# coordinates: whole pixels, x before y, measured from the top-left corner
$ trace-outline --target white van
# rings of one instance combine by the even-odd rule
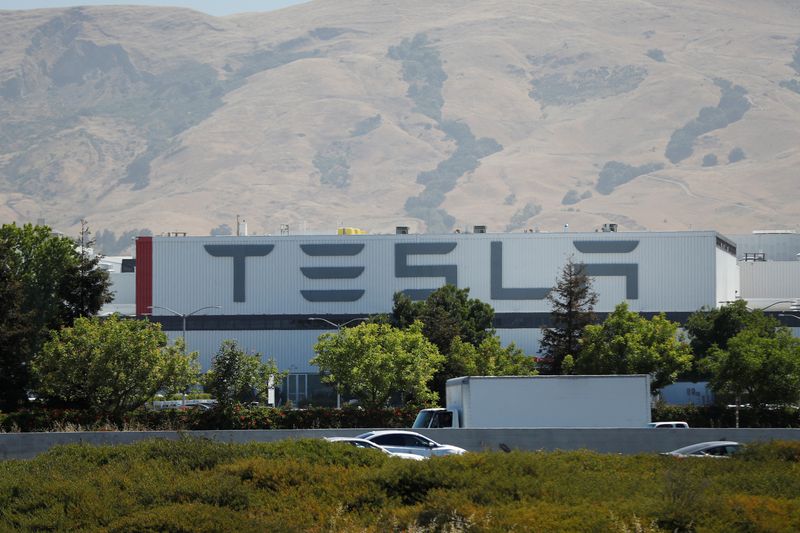
[[[678,421],[665,421],[663,422],[653,422],[648,424],[647,427],[652,428],[689,428],[688,422]]]

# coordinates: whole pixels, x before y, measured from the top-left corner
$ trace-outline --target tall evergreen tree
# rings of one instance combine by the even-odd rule
[[[556,284],[547,297],[552,307],[551,316],[552,325],[543,329],[540,351],[543,355],[540,365],[542,372],[546,374],[563,374],[562,364],[566,356],[576,357],[580,349],[579,340],[586,326],[595,322],[594,306],[596,305],[598,296],[592,289],[592,279],[586,274],[584,265],[576,262],[570,257],[561,272]]]

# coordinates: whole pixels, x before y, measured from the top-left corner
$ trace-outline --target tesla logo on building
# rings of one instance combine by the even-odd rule
[[[442,264],[428,265],[412,264],[411,256],[447,255],[455,250],[458,242],[396,243],[394,247],[394,278],[436,278],[448,284],[458,285],[458,264]],[[315,258],[326,257],[356,257],[364,250],[365,243],[327,244],[301,244],[300,248],[311,264],[300,266],[301,273],[306,279],[324,281],[358,279],[365,270],[365,266],[314,266]],[[231,258],[233,265],[233,302],[244,302],[246,293],[246,258],[251,257],[263,257],[271,253],[275,245],[239,244],[205,245],[205,249],[212,257]],[[551,287],[505,287],[503,279],[503,241],[490,241],[490,296],[492,300],[540,300],[545,299]],[[584,269],[590,277],[625,277],[626,299],[638,299],[638,263],[603,263],[583,262]],[[578,251],[586,255],[599,254],[626,254],[632,252],[640,242],[636,240],[604,241],[576,241],[572,243]],[[362,289],[328,289],[300,290],[302,297],[309,302],[357,302],[366,292]],[[434,291],[436,287],[425,289],[408,289],[401,291],[414,300],[422,300]]]

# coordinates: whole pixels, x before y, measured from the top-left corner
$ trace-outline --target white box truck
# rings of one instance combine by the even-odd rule
[[[521,428],[544,427],[646,427],[651,420],[650,376],[646,375],[576,375],[570,376],[472,376],[449,379],[446,384],[446,408],[423,409],[417,416],[412,428]]]

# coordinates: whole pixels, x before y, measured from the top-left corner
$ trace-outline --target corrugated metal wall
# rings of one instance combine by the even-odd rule
[[[408,266],[455,265],[459,287],[471,288],[471,295],[491,304],[497,312],[549,312],[549,306],[544,299],[493,299],[491,293],[491,249],[493,241],[502,243],[502,288],[551,288],[567,258],[595,265],[638,264],[638,296],[630,300],[631,308],[638,311],[693,311],[705,305],[717,305],[718,276],[729,275],[727,268],[718,272],[714,232],[676,233],[507,234],[372,236],[153,238],[153,306],[169,307],[182,313],[204,306],[221,305],[220,314],[244,315],[263,314],[367,314],[390,311],[393,293],[407,289],[432,289],[444,284],[444,277],[395,277],[396,244],[424,244],[441,243],[454,245],[452,252],[437,254],[412,254],[407,257]],[[244,301],[234,302],[234,260],[229,257],[212,257],[203,246],[208,245],[275,245],[270,253],[262,257],[249,257],[244,260]],[[620,276],[596,277],[594,286],[601,295],[597,311],[609,311],[626,297],[626,278]],[[364,244],[363,250],[352,256],[309,256],[300,249],[303,244]],[[577,248],[576,241],[639,241],[634,250],[626,253],[582,253]],[[301,267],[364,267],[363,273],[355,279],[315,279],[304,276]],[[311,302],[302,296],[301,291],[364,290],[363,296],[352,302]],[[154,314],[168,314],[162,310],[154,310]]]
[[[280,368],[295,373],[318,372],[307,363],[313,356],[313,345],[324,330],[291,329],[313,317],[340,315],[355,317],[391,311],[394,292],[410,289],[434,289],[445,283],[443,273],[456,276],[459,287],[470,287],[470,295],[490,303],[497,313],[550,313],[550,307],[541,293],[531,298],[512,289],[552,288],[569,256],[611,275],[594,277],[594,287],[599,294],[598,312],[609,312],[620,302],[627,299],[632,310],[647,312],[692,312],[703,306],[715,306],[719,300],[732,300],[739,280],[735,259],[716,247],[716,232],[684,232],[680,233],[621,233],[397,235],[218,237],[157,237],[153,239],[153,304],[185,314],[209,305],[222,308],[202,310],[201,315],[228,315],[233,323],[245,316],[297,315],[286,329],[250,330],[226,325],[204,331],[191,321],[186,335],[189,349],[200,351],[202,368],[206,369],[224,339],[236,339],[244,349],[277,359]],[[504,344],[514,342],[532,356],[539,349],[540,329],[497,329]],[[240,296],[236,296],[233,256],[225,256],[231,248],[206,249],[206,245],[245,245],[244,268]],[[398,263],[414,275],[423,273],[415,267],[426,267],[440,277],[397,277]],[[355,301],[308,301],[346,294]],[[154,315],[170,316],[168,310],[153,308]],[[627,277],[618,273],[620,266],[630,274],[632,264],[637,270]],[[419,246],[437,248],[439,253],[428,253]],[[170,338],[179,337],[180,331],[171,331]],[[329,279],[338,275],[353,279]]]
[[[754,262],[740,262],[741,288],[741,296],[746,299],[770,299],[783,300],[800,298],[800,261],[756,261]]]

